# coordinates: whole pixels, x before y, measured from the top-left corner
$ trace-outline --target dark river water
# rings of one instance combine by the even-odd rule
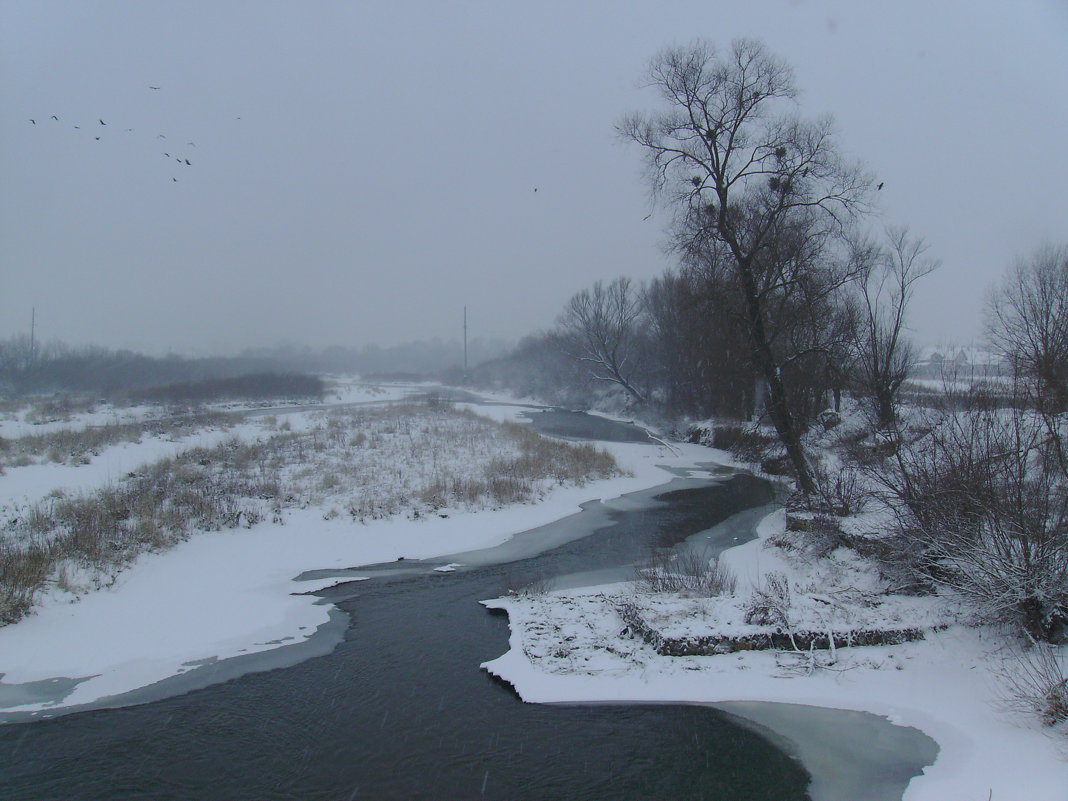
[[[596,504],[558,525],[594,528],[593,533],[530,556],[535,547],[512,549],[510,561],[437,574],[426,564],[408,562],[362,572],[376,578],[323,591],[350,619],[342,641],[331,653],[282,669],[253,673],[178,696],[136,706],[79,712],[48,720],[0,726],[0,799],[701,799],[786,801],[805,798],[809,778],[798,761],[719,711],[703,707],[672,705],[540,705],[523,703],[509,686],[487,675],[478,665],[507,651],[507,618],[490,613],[477,603],[538,580],[640,562],[652,548],[672,545],[739,512],[773,501],[769,484],[744,474],[715,483],[681,478],[658,493],[640,494],[618,509]],[[573,437],[575,420],[561,418]],[[539,427],[553,429],[550,416]],[[533,543],[538,532],[522,535]]]

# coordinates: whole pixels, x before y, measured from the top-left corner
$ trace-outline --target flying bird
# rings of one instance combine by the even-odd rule
[[[196,147],[195,143],[190,141],[191,142],[187,142],[187,145],[191,146]]]
[[[58,117],[55,115],[51,115],[51,119],[58,121]]]
[[[884,182],[880,182],[877,186],[877,191],[881,190],[883,188],[884,184]]]
[[[177,182],[177,178],[172,177],[172,181],[174,182]]]
[[[164,139],[167,137],[165,136],[166,135],[160,134],[156,137],[159,138]]]
[[[643,217],[643,221],[649,220],[652,215],[652,213],[651,213]]]
[[[158,90],[162,87],[156,86],[151,86],[147,87],[150,88],[152,90]]]
[[[126,132],[131,132],[135,130],[132,128],[128,128],[123,130]]]
[[[168,153],[163,153],[163,155],[169,158],[170,156],[170,154]]]
[[[36,125],[36,121],[33,119],[28,120],[33,124]]]
[[[191,166],[191,164],[188,159],[185,159],[184,161],[185,165],[187,165]]]
[[[80,126],[75,125],[74,127],[73,125],[74,129],[80,129]]]
[[[101,119],[100,118],[99,123],[102,125],[106,125],[106,123]]]
[[[96,136],[95,139],[97,141],[98,141],[102,138],[100,136]]]
[[[533,191],[536,193],[538,190],[537,186],[536,188],[535,186]]]

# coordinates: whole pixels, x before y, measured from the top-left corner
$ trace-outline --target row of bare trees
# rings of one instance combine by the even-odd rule
[[[674,214],[670,237],[679,261],[675,268],[641,287],[625,277],[581,291],[568,302],[552,332],[527,339],[520,351],[542,389],[567,385],[567,396],[593,398],[611,386],[630,403],[657,407],[675,415],[761,420],[773,425],[802,495],[818,503],[824,483],[835,480],[805,450],[803,434],[816,416],[848,391],[866,403],[878,441],[850,470],[861,469],[898,516],[897,534],[885,541],[887,564],[901,570],[906,585],[944,586],[972,600],[985,619],[1013,619],[1032,640],[1054,640],[1068,625],[1068,316],[1068,248],[1046,247],[1012,269],[991,295],[987,310],[989,341],[1012,368],[1013,378],[992,397],[974,391],[949,395],[942,407],[902,413],[899,397],[916,355],[907,338],[907,311],[917,284],[937,267],[922,239],[897,226],[875,232],[870,199],[882,187],[861,166],[840,154],[829,118],[806,120],[798,112],[792,71],[756,41],[738,41],[722,52],[703,42],[662,51],[651,63],[646,83],[660,94],[656,109],[628,116],[617,127],[623,138],[641,147],[654,196]]]
[[[897,226],[875,235],[870,198],[882,187],[859,163],[841,155],[830,118],[805,119],[800,113],[792,70],[757,41],[738,40],[722,51],[705,42],[666,49],[652,60],[645,81],[660,97],[653,110],[624,117],[617,126],[622,138],[640,146],[654,197],[672,212],[671,238],[679,266],[642,288],[625,277],[578,292],[567,304],[554,331],[527,341],[521,351],[554,377],[619,388],[633,404],[652,402],[675,413],[752,419],[756,415],[773,425],[805,495],[816,489],[801,437],[813,417],[850,389],[868,402],[876,427],[889,430],[896,424],[898,397],[915,355],[907,339],[907,307],[917,284],[936,267],[922,240]],[[992,339],[1021,373],[1033,377],[1044,407],[1062,411],[1068,403],[1065,361],[1068,345],[1067,280],[1054,268],[1065,256],[1054,248],[1039,255],[1031,267],[1017,269],[991,302]],[[572,370],[543,351],[554,350],[571,359]]]
[[[619,135],[641,147],[654,195],[673,212],[672,239],[680,267],[641,289],[624,277],[579,293],[570,300],[558,322],[556,337],[563,350],[587,365],[594,380],[618,384],[635,403],[655,398],[677,412],[752,418],[758,412],[775,427],[803,493],[816,491],[801,437],[809,420],[849,385],[871,398],[880,425],[893,424],[896,399],[912,354],[904,337],[905,315],[913,285],[936,265],[925,257],[923,243],[901,228],[888,231],[882,243],[862,235],[875,182],[862,166],[840,155],[829,117],[810,121],[799,115],[792,69],[757,42],[742,40],[722,52],[704,42],[664,50],[650,65],[646,80],[661,98],[656,110],[627,116],[618,124]]]

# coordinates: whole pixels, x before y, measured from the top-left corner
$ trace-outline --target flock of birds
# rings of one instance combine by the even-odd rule
[[[160,151],[168,160],[172,160],[184,168],[194,164],[184,152],[179,153],[177,149],[171,148],[175,152]],[[105,134],[102,129],[110,126],[105,120],[98,118],[98,126],[93,126],[102,133],[93,137],[95,141],[100,141]],[[59,117],[54,114],[49,116],[48,120],[58,123],[62,123]],[[167,140],[167,136],[162,133],[157,133],[156,140]],[[195,148],[197,147],[194,141],[187,141],[184,146]],[[39,125],[36,118],[29,118],[29,123],[35,126]],[[148,86],[149,90],[159,91],[163,87],[157,86]],[[124,133],[132,133],[136,130],[132,127],[123,129]],[[73,125],[73,129],[82,130],[82,125]],[[172,175],[172,181],[177,182],[178,178]],[[43,121],[42,124],[51,124]]]

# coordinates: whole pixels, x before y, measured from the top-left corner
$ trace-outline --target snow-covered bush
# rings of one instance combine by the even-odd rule
[[[835,518],[820,514],[809,517],[790,514],[787,518],[786,531],[769,538],[769,543],[787,552],[794,552],[807,561],[826,558],[838,548],[852,544],[845,534]]]
[[[1060,726],[1068,737],[1068,666],[1063,649],[1046,644],[1035,644],[1015,654],[1013,659],[1007,661],[999,672],[1006,695],[1005,702],[1008,707],[1030,714],[1037,714],[1046,726]]]
[[[896,454],[867,468],[889,493],[899,517],[896,554],[887,554],[891,561],[907,566],[920,578],[960,594],[972,603],[982,619],[1013,622],[1036,642],[1057,639],[1068,622],[1068,479],[1062,467],[1060,443],[1043,416],[1025,409],[1005,408],[974,395],[967,407],[930,416],[928,434],[914,441],[903,441]]]
[[[858,470],[854,467],[841,465],[836,463],[828,465],[817,459],[812,459],[811,464],[816,493],[809,501],[814,510],[839,516],[848,516],[862,512],[871,500],[870,488],[864,485]]]
[[[688,549],[680,553],[670,549],[655,549],[647,562],[637,568],[639,586],[648,592],[670,592],[705,597],[733,594],[736,588],[736,576],[726,565],[720,564],[718,560]]]
[[[744,618],[745,624],[779,627],[789,629],[791,624],[792,595],[788,578],[784,573],[773,571],[764,575],[760,584],[754,588],[747,602]]]

